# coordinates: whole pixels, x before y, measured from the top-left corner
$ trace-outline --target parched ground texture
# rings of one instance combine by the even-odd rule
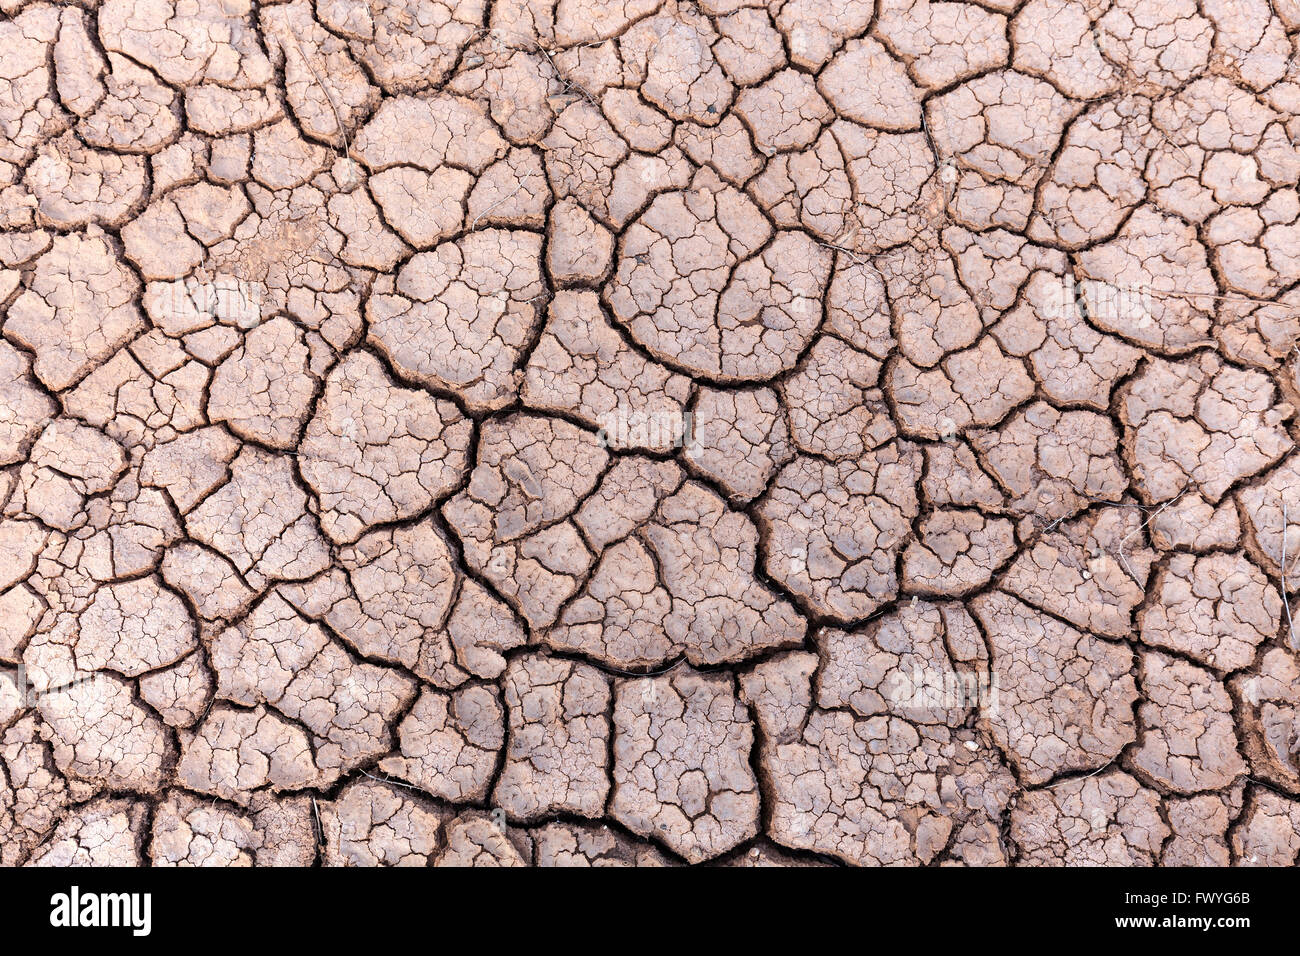
[[[1294,864],[1300,856],[1300,649],[1288,604],[1300,597],[1300,0],[91,0],[0,3],[0,864],[39,865]]]

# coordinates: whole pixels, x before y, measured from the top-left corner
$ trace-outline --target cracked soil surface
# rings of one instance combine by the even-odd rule
[[[1294,865],[1300,856],[1300,477],[1300,2],[1288,0],[0,0],[0,863],[7,865]]]

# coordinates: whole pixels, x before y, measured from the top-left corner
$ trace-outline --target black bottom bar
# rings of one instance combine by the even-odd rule
[[[451,940],[481,933],[497,947],[512,934],[531,944],[595,939],[666,940],[687,933],[693,947],[712,936],[732,947],[750,937],[761,943],[780,926],[801,933],[850,932],[864,946],[915,934],[918,940],[995,923],[1012,932],[1044,932],[1043,939],[1129,938],[1147,943],[1196,937],[1226,945],[1260,930],[1275,936],[1294,926],[1298,889],[1294,870],[844,870],[667,871],[487,870],[0,870],[0,938],[106,940],[127,946],[314,945],[458,945]]]

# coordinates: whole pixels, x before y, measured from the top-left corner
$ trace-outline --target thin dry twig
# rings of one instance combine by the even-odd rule
[[[517,186],[512,192],[493,203],[477,215],[471,224],[468,231],[474,231],[482,219],[500,206],[516,196],[525,187],[526,177],[521,177]]]
[[[420,788],[404,782],[386,777],[375,776],[367,771],[361,770],[363,775],[379,782],[401,787],[414,791]]]
[[[313,64],[305,55],[302,49],[297,35],[292,24],[286,19],[285,23],[291,40],[298,55],[320,88],[335,118],[339,137],[342,143],[342,155],[346,158],[350,149],[346,126],[332,94]]]
[[[1052,789],[1058,786],[1078,780],[1091,778],[1103,772],[1115,763],[1116,757],[1112,757],[1107,763],[1093,771],[1081,777],[1067,777],[1047,786],[1045,789]]]
[[[1117,553],[1126,571],[1133,580],[1138,580],[1127,560],[1127,542],[1136,534],[1141,532],[1165,510],[1179,500],[1191,489],[1189,485],[1154,512],[1144,523],[1131,531],[1122,539],[1117,547]]]
[[[1279,568],[1282,587],[1282,598],[1287,620],[1291,646],[1296,650],[1300,650],[1300,640],[1297,636],[1291,610],[1290,592],[1288,582],[1287,551],[1287,542],[1289,526],[1288,515],[1288,505],[1283,501],[1282,506],[1283,519],[1282,526],[1281,559]]]

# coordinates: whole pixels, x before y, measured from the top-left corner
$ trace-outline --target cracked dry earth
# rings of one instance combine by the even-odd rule
[[[0,3],[0,863],[32,865],[1295,864],[1300,853],[1300,660],[1286,602],[1297,598],[1300,543],[1300,2],[1289,0],[314,0],[98,0]]]

